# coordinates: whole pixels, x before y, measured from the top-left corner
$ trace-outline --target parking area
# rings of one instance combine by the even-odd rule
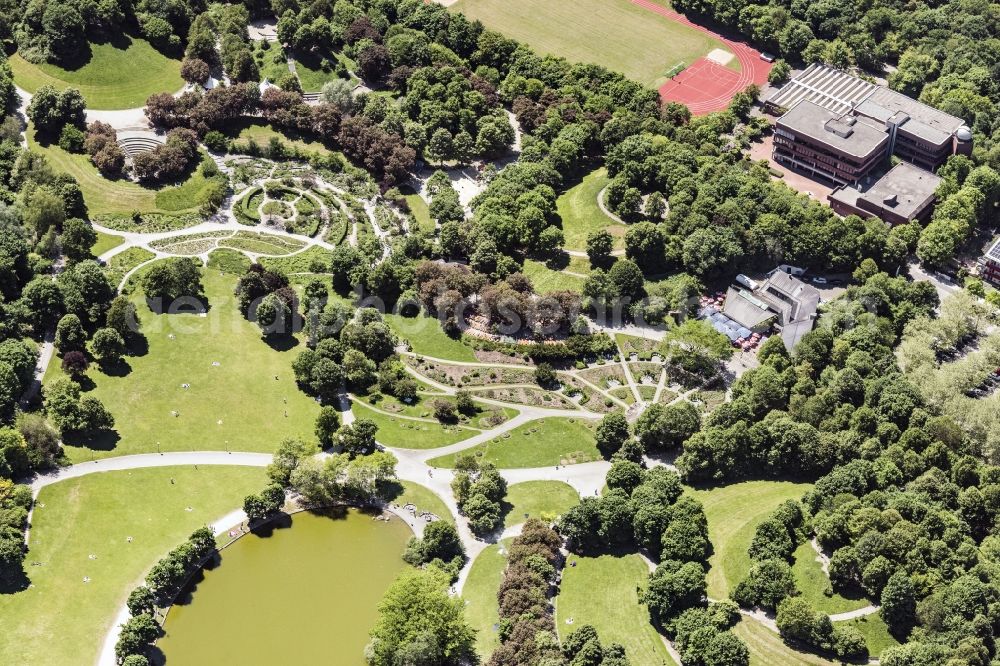
[[[757,161],[762,160],[767,162],[771,168],[783,175],[775,178],[787,184],[790,188],[819,202],[826,204],[828,195],[833,191],[832,187],[821,182],[814,180],[807,175],[793,171],[775,162],[771,156],[773,145],[773,139],[772,135],[767,135],[758,142],[751,144],[749,152],[751,159]]]

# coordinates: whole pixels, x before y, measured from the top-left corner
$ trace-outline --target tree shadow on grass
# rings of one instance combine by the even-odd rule
[[[145,335],[138,333],[129,339],[127,343],[126,352],[128,356],[137,357],[141,357],[147,355],[149,351],[149,345],[148,340]]]
[[[110,377],[125,377],[132,371],[132,367],[124,357],[113,363],[100,364],[99,367],[103,374]]]
[[[114,430],[102,430],[95,433],[68,433],[63,439],[65,445],[89,449],[93,451],[113,451],[122,437]]]
[[[301,343],[294,335],[278,334],[268,335],[262,337],[265,343],[274,350],[280,352],[286,352],[292,350]]]
[[[23,567],[21,570],[12,572],[4,572],[4,576],[0,576],[0,595],[16,594],[29,588],[30,581]]]
[[[392,480],[394,481],[385,481],[379,484],[378,489],[378,495],[388,502],[393,502],[404,494],[405,489],[399,481]]]
[[[561,251],[544,261],[545,265],[550,269],[556,271],[560,271],[568,267],[570,260],[570,255],[564,251]]]

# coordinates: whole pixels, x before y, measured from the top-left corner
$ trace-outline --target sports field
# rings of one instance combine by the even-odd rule
[[[715,49],[728,50],[721,40],[656,14],[627,0],[551,0],[545,3],[534,0],[459,0],[450,8],[482,23],[488,27],[527,44],[541,53],[562,56],[572,61],[596,63],[619,72],[640,83],[657,88],[667,80],[666,73],[679,63],[690,64]]]
[[[180,76],[180,62],[166,57],[144,40],[123,35],[117,43],[89,44],[89,53],[83,56],[78,63],[64,67],[49,63],[32,64],[17,54],[12,55],[9,60],[16,84],[31,94],[44,85],[51,85],[60,90],[70,87],[77,88],[85,98],[88,108],[108,110],[142,107],[149,95],[160,92],[176,92],[185,84]]]

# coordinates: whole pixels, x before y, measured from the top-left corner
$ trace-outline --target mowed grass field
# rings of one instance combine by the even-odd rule
[[[89,44],[89,54],[82,56],[79,62],[67,67],[50,63],[32,64],[16,53],[9,58],[16,85],[32,94],[44,85],[51,85],[60,90],[71,87],[79,89],[91,109],[112,110],[142,107],[150,95],[160,92],[173,93],[181,89],[184,83],[180,76],[180,61],[166,57],[143,39],[121,35],[118,43]]]
[[[289,132],[281,131],[260,120],[252,119],[240,119],[229,123],[225,131],[228,136],[239,142],[245,142],[252,140],[262,147],[266,147],[273,138],[277,138],[285,144],[305,151],[327,156],[333,152],[319,141],[298,137]]]
[[[443,330],[440,322],[437,318],[428,316],[404,317],[400,315],[387,313],[383,316],[385,320],[401,340],[408,340],[413,353],[447,360],[465,362],[477,362],[476,357],[471,346],[464,344],[461,340],[450,337]]]
[[[797,651],[785,644],[779,634],[772,631],[756,620],[744,618],[733,628],[732,632],[746,643],[750,656],[750,666],[834,666],[838,663],[813,654]]]
[[[610,218],[601,211],[598,204],[598,195],[610,182],[606,169],[602,167],[584,177],[582,181],[559,196],[556,203],[558,215],[561,217],[566,249],[586,251],[587,236],[595,231],[606,230],[614,237],[614,249],[624,248],[624,237],[626,226],[618,223]]]
[[[504,508],[508,510],[504,523],[505,528],[525,522],[528,518],[538,518],[561,515],[580,502],[580,495],[572,486],[561,481],[527,481],[509,486],[504,502]]]
[[[451,426],[447,428],[437,421],[429,420],[421,420],[396,415],[390,416],[371,409],[357,401],[353,401],[351,409],[356,419],[365,418],[374,421],[378,427],[375,437],[381,445],[409,449],[427,449],[436,448],[456,443],[478,434],[480,431],[460,426]]]
[[[837,614],[862,608],[868,605],[869,601],[863,597],[849,598],[835,592],[830,597],[823,593],[829,585],[829,578],[823,571],[816,552],[808,541],[799,545],[794,554],[793,572],[798,590],[815,610],[829,614]]]
[[[36,139],[34,128],[29,126],[25,134],[30,150],[44,155],[56,172],[65,172],[77,179],[91,216],[109,213],[120,213],[129,214],[135,211],[147,213],[178,213],[195,211],[198,207],[198,195],[208,182],[197,168],[182,184],[154,189],[143,186],[126,179],[111,180],[104,178],[91,162],[88,155],[67,152],[54,143],[43,145]]]
[[[850,626],[856,629],[864,636],[871,658],[878,659],[884,650],[900,644],[890,633],[886,624],[879,614],[876,613],[851,620],[835,623],[836,627]]]
[[[727,597],[749,570],[750,562],[747,552],[756,528],[779,504],[788,499],[798,499],[810,488],[810,484],[775,481],[750,481],[712,489],[688,491],[703,504],[708,522],[709,535],[714,551],[709,559],[710,569],[707,576],[707,591],[709,597],[719,599]]]
[[[638,589],[646,587],[649,571],[645,562],[637,553],[620,557],[609,555],[591,557],[569,556],[563,572],[559,593],[555,600],[556,610],[556,628],[561,639],[565,639],[575,629],[586,624],[594,625],[603,644],[617,642],[624,646],[630,663],[643,666],[674,665],[660,637],[649,621],[648,609],[638,600]]]
[[[564,270],[556,270],[539,261],[529,259],[524,262],[522,273],[528,277],[538,294],[544,294],[556,291],[570,291],[578,293],[582,292],[586,278],[579,275],[569,267]]]
[[[658,88],[667,79],[666,72],[681,62],[689,64],[716,48],[725,49],[722,42],[706,34],[665,18],[625,0],[551,0],[547,2],[532,0],[459,0],[450,9],[481,21],[485,26],[531,46],[540,53],[565,57],[570,61],[599,64],[611,70],[617,71],[642,84]]]
[[[593,432],[598,422],[566,418],[550,417],[525,423],[499,437],[461,452],[478,456],[483,461],[489,461],[501,469],[544,467],[579,462],[587,462],[601,459]],[[436,467],[452,467],[455,463],[458,453],[430,459],[427,464]]]
[[[0,612],[5,630],[0,631],[0,664],[44,664],[48,666],[75,666],[95,663],[106,634],[129,593],[139,585],[151,566],[195,530],[240,507],[246,494],[257,491],[267,482],[263,468],[203,466],[196,469],[192,466],[155,468],[99,473],[60,482],[42,489],[33,517],[29,551],[25,564],[32,586],[24,591],[0,595]]]
[[[91,252],[94,257],[98,257],[112,249],[124,243],[125,239],[121,236],[103,233],[104,232],[96,232],[97,236],[97,241],[91,246]]]
[[[499,638],[495,627],[499,622],[499,615],[497,593],[506,565],[506,557],[501,551],[511,540],[505,540],[500,544],[492,544],[482,551],[473,563],[461,595],[466,604],[465,609],[465,617],[472,628],[476,630],[476,650],[485,663],[489,656],[499,645]]]
[[[118,441],[98,441],[84,446],[66,446],[67,457],[74,462],[112,456],[157,451],[157,443],[161,451],[226,450],[271,452],[283,438],[299,437],[311,442],[319,405],[296,386],[291,364],[304,345],[299,343],[275,349],[262,339],[258,328],[238,312],[233,292],[235,278],[207,269],[203,281],[210,308],[205,317],[194,314],[153,314],[138,289],[133,296],[149,348],[143,355],[125,357],[129,367],[110,376],[93,366],[87,373],[95,385],[90,394],[100,399],[115,416]],[[48,368],[46,383],[63,374],[58,358]]]

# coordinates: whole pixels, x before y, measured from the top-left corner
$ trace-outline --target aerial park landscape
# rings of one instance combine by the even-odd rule
[[[738,4],[693,0],[441,0],[390,0],[86,3],[10,0],[0,26],[5,48],[0,74],[0,640],[0,664],[131,666],[227,662],[399,666],[771,666],[852,664],[990,666],[1000,625],[1000,290],[1000,5]]]

